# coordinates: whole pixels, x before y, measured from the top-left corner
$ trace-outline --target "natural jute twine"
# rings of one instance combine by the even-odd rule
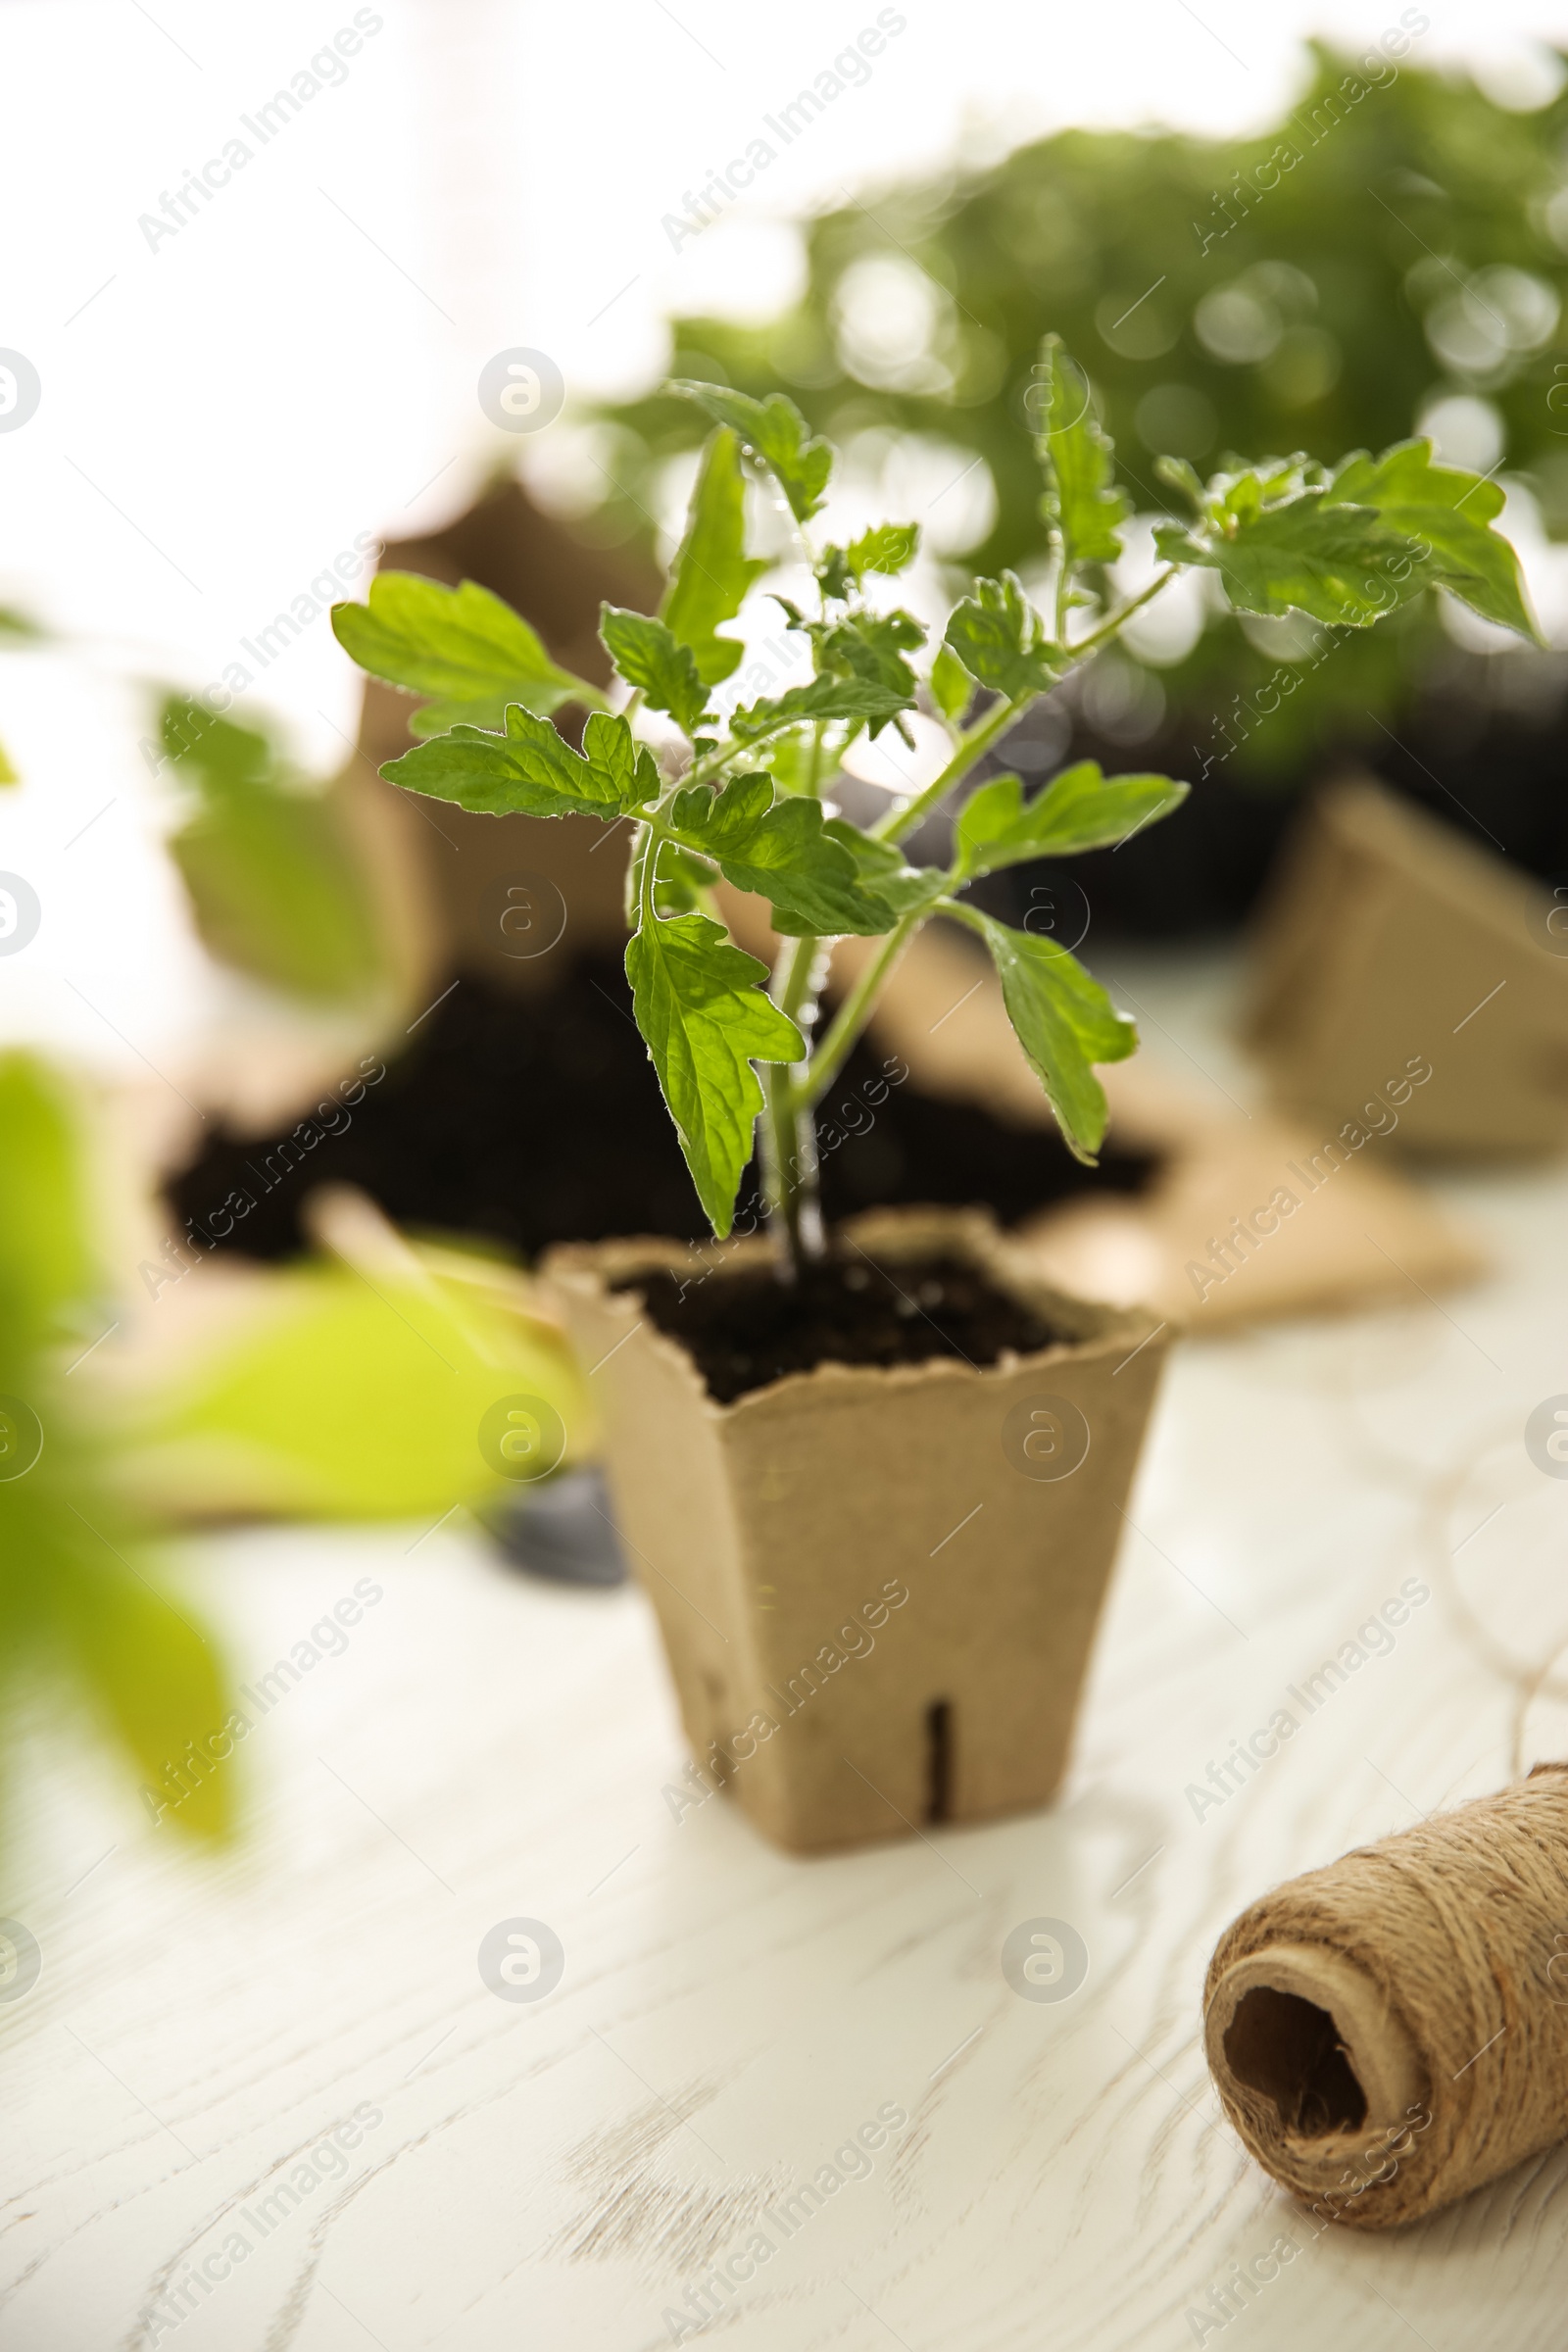
[[[1209,1966],[1204,2000],[1207,2058],[1228,2116],[1256,2161],[1325,2219],[1374,2230],[1420,2219],[1568,2136],[1568,1764],[1543,1764],[1527,1779],[1290,1882],[1254,1903],[1225,1934]]]

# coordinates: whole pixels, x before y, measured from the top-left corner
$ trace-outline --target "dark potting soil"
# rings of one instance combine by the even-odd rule
[[[806,1372],[825,1362],[884,1368],[949,1357],[980,1365],[995,1363],[1004,1350],[1031,1353],[1065,1336],[1028,1306],[997,1289],[970,1265],[944,1253],[885,1265],[852,1250],[805,1267],[796,1281],[786,1285],[769,1266],[717,1270],[702,1278],[666,1271],[628,1278],[615,1287],[639,1293],[654,1323],[687,1349],[714,1398],[724,1404],[792,1373]]]
[[[308,1248],[299,1213],[312,1187],[326,1182],[359,1185],[404,1227],[496,1243],[529,1260],[553,1244],[649,1233],[698,1241],[709,1233],[631,1010],[629,990],[618,957],[582,958],[548,995],[515,996],[466,975],[420,1027],[409,1049],[352,1104],[334,1101],[278,1136],[256,1141],[220,1134],[168,1189],[173,1212],[202,1242],[267,1260],[287,1259]],[[1050,1128],[1012,1126],[977,1107],[921,1096],[901,1061],[861,1046],[821,1106],[823,1206],[830,1223],[870,1205],[918,1203],[988,1206],[1004,1226],[1091,1188],[1133,1196],[1147,1190],[1160,1166],[1157,1154],[1107,1147],[1097,1169],[1082,1168]],[[742,1179],[742,1200],[756,1189],[756,1169]]]

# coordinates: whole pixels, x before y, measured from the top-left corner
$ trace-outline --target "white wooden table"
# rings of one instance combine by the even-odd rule
[[[1054,1812],[806,1863],[771,1852],[720,1798],[676,1817],[666,1796],[684,1756],[650,1613],[639,1593],[564,1593],[504,1570],[471,1531],[251,1532],[192,1547],[190,1577],[250,1685],[367,1576],[383,1596],[243,1743],[250,1834],[217,1864],[189,1854],[58,1725],[34,1723],[9,1764],[19,1818],[4,1903],[38,1938],[43,1972],[24,2000],[0,2003],[0,2352],[282,2351],[634,2352],[672,2341],[689,2287],[731,2266],[708,2333],[765,2351],[1105,2352],[1204,2343],[1560,2352],[1568,2321],[1568,2154],[1557,2153],[1420,2230],[1388,2241],[1313,2231],[1218,2122],[1196,2033],[1202,1967],[1223,1925],[1257,1890],[1505,1774],[1511,1695],[1460,1628],[1446,1574],[1522,1657],[1568,1631],[1561,1568],[1568,1492],[1525,1457],[1525,1415],[1568,1384],[1568,1175],[1535,1172],[1443,1184],[1496,1248],[1495,1278],[1438,1306],[1189,1346],[1176,1357],[1135,1499],[1068,1788]],[[1410,1576],[1433,1596],[1243,1788],[1200,1812],[1187,1791]],[[1088,1981],[1058,2003],[1019,1998],[999,1966],[1007,1932],[1041,1916],[1071,1922],[1090,1952]],[[538,2001],[499,1998],[479,1978],[480,1939],[514,1919],[546,1922],[564,1949],[561,1982]],[[1144,966],[1168,1031],[1231,1087],[1207,981]],[[1284,2236],[1299,2254],[1222,2328],[1210,2291]],[[1526,1753],[1568,1752],[1568,1711],[1533,1710]]]

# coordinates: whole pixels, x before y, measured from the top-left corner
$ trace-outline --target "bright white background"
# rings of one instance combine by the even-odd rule
[[[37,415],[0,439],[0,594],[83,636],[93,663],[198,686],[217,680],[255,635],[361,534],[400,535],[455,513],[488,469],[520,451],[479,409],[478,368],[497,349],[526,344],[554,355],[575,399],[657,379],[670,310],[770,304],[788,295],[800,263],[790,216],[873,190],[899,172],[986,158],[1058,124],[1169,122],[1219,132],[1262,122],[1293,95],[1310,28],[1365,44],[1398,17],[1393,1],[1118,0],[1072,11],[1028,0],[909,1],[867,84],[846,92],[706,236],[673,252],[662,220],[877,17],[874,0],[806,0],[786,11],[645,0],[552,9],[498,0],[377,0],[378,29],[349,66],[181,230],[151,247],[138,222],[354,19],[350,0],[241,7],[165,0],[16,0],[0,10],[0,217],[7,222],[0,345],[24,352],[43,379]],[[203,972],[156,838],[167,817],[136,748],[146,695],[89,691],[79,670],[29,657],[0,664],[0,730],[27,783],[0,806],[0,866],[28,875],[46,908],[35,946],[0,968],[0,1022],[125,1064],[118,1030],[159,1058],[191,1021]],[[334,764],[353,726],[359,684],[319,617],[266,670],[260,688],[317,767]],[[1528,90],[1561,12],[1541,1],[1433,0],[1422,59],[1465,58]],[[548,434],[523,453],[549,462]]]

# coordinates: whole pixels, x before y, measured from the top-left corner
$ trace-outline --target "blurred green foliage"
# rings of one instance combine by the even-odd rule
[[[0,1660],[9,1713],[22,1686],[75,1690],[127,1753],[145,1782],[159,1785],[191,1743],[220,1730],[227,1710],[220,1670],[206,1636],[159,1591],[145,1533],[115,1484],[109,1450],[78,1396],[68,1389],[69,1365],[103,1329],[80,1129],[67,1093],[34,1056],[15,1051],[0,1056]],[[226,1828],[231,1808],[230,1775],[201,1773],[175,1816],[184,1830],[210,1836]]]
[[[1171,512],[1152,467],[1158,454],[1195,460],[1205,472],[1235,450],[1337,458],[1348,448],[1384,448],[1413,432],[1433,402],[1450,396],[1479,404],[1448,418],[1473,444],[1451,456],[1486,472],[1496,459],[1535,492],[1549,531],[1568,534],[1568,368],[1558,315],[1568,287],[1568,90],[1533,114],[1506,113],[1467,79],[1373,52],[1369,62],[1313,45],[1311,81],[1285,121],[1256,137],[1223,143],[1168,133],[1064,131],[1020,150],[981,178],[903,184],[808,224],[808,289],[789,314],[761,327],[698,318],[677,321],[671,374],[718,376],[757,396],[787,389],[815,428],[850,446],[870,427],[927,436],[985,458],[998,493],[994,525],[961,557],[985,573],[1043,564],[1049,543],[1024,421],[1041,334],[1059,330],[1095,379],[1122,476],[1146,514]],[[1453,653],[1429,597],[1382,629],[1349,636],[1238,750],[1237,771],[1293,771],[1326,746],[1372,735],[1369,710],[1395,710]],[[1290,651],[1282,632],[1215,611],[1192,651],[1162,671],[1166,694],[1197,724],[1256,688]],[[704,422],[677,400],[656,395],[612,412],[618,492],[599,530],[629,536],[658,506],[662,465],[699,440]]]
[[[508,1480],[477,1442],[484,1415],[502,1399],[523,1396],[542,1399],[566,1432],[562,1467],[571,1467],[593,1444],[587,1394],[561,1331],[537,1314],[516,1271],[469,1252],[428,1246],[409,1250],[405,1264],[365,1269],[343,1260],[321,1258],[258,1277],[248,1308],[239,1301],[220,1331],[191,1345],[172,1381],[146,1395],[136,1420],[137,1486],[169,1510],[356,1520],[416,1518],[481,1504],[507,1492]]]
[[[312,1002],[339,1002],[366,996],[385,976],[386,961],[371,891],[334,790],[315,788],[291,772],[271,740],[178,696],[169,696],[160,710],[163,760],[196,805],[169,844],[186,886],[202,942],[216,957],[272,986]]]

